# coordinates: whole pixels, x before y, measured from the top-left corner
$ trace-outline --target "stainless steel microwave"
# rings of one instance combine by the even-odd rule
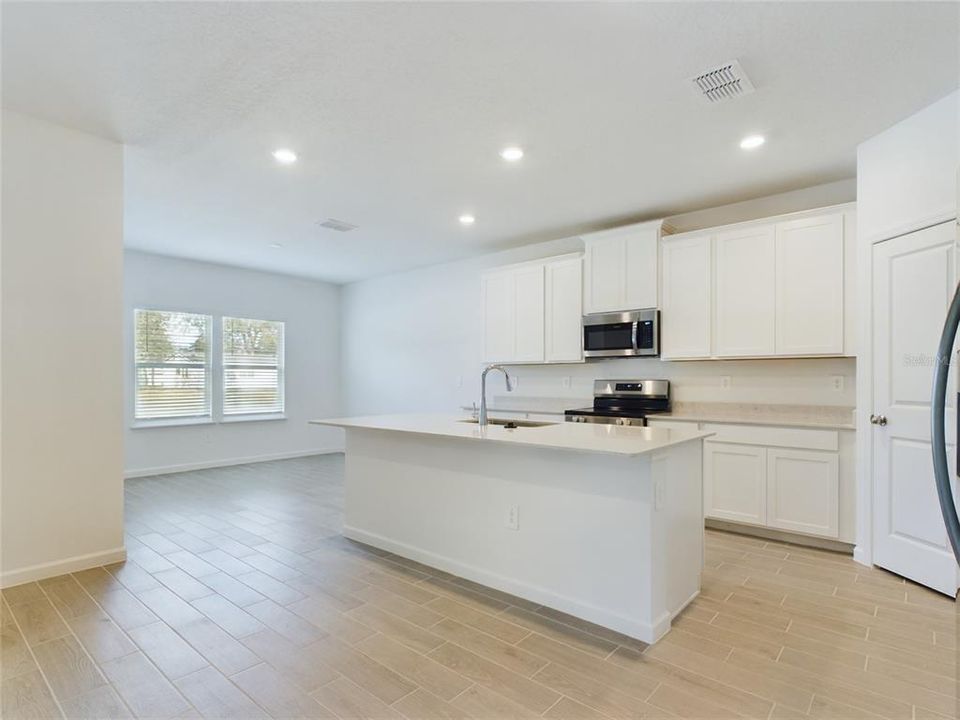
[[[623,312],[590,314],[583,317],[583,348],[585,357],[614,357],[655,356],[659,355],[659,311],[654,308]]]

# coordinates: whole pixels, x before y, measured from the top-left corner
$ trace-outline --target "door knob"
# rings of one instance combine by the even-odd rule
[[[886,426],[888,421],[884,415],[870,415],[870,423],[881,426]]]

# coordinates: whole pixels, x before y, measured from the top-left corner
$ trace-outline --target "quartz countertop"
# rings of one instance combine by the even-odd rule
[[[846,406],[791,405],[781,404],[697,402],[673,402],[671,412],[651,414],[650,419],[667,419],[685,421],[766,425],[834,429],[855,430],[855,408]]]
[[[649,427],[630,427],[596,424],[579,424],[562,422],[536,427],[520,427],[512,430],[495,424],[482,428],[465,418],[446,415],[405,414],[310,420],[311,424],[354,429],[376,430],[497,443],[626,456],[639,456],[683,443],[700,440],[714,433],[693,429],[683,430]]]

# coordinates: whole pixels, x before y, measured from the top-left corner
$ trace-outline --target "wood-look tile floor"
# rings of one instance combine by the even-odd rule
[[[858,566],[846,556],[709,531],[703,592],[654,648],[535,605],[341,538],[342,456],[323,456],[131,480],[127,484],[128,561],[2,591],[2,717],[7,718],[213,717],[218,718],[669,718],[944,718],[957,716],[957,613],[951,601],[887,573]]]

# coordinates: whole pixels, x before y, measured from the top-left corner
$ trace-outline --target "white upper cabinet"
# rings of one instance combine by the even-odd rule
[[[589,234],[582,236],[585,246],[583,311],[588,314],[600,312],[621,311],[657,307],[658,249],[662,225],[662,221],[653,221]]]
[[[776,224],[776,352],[782,355],[838,355],[843,353],[844,335],[844,245],[843,217],[840,213]]]
[[[515,280],[512,271],[486,272],[481,279],[482,312],[483,316],[483,356],[485,361],[493,362],[506,360],[513,356],[515,349],[515,340],[516,324],[514,312],[515,306]]]
[[[776,311],[774,225],[760,225],[754,227],[719,233],[715,237],[715,257],[714,276],[715,298],[715,354],[719,357],[770,356],[775,353]]]
[[[856,355],[852,320],[855,313],[855,209],[853,204],[665,237],[661,240],[661,310],[662,357],[669,359],[793,357]]]
[[[710,234],[679,239],[665,238],[662,244],[662,270],[661,354],[664,358],[673,359],[707,357],[711,355],[712,238]]]
[[[577,254],[492,269],[481,275],[483,362],[511,363],[582,362],[583,358],[580,341],[582,309],[582,258]]]
[[[546,263],[545,269],[545,362],[578,362],[583,359],[582,342],[582,261],[579,256]]]
[[[544,268],[538,265],[526,267],[514,271],[514,279],[515,297],[514,301],[515,327],[515,350],[512,359],[521,362],[539,362],[544,360]]]

